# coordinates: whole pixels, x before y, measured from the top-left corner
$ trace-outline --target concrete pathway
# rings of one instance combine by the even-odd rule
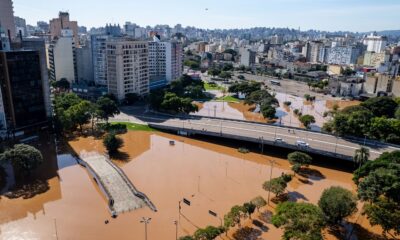
[[[151,209],[156,211],[153,205],[144,194],[137,191],[124,173],[105,156],[96,152],[81,152],[80,158],[88,169],[88,170],[95,178],[101,189],[106,195],[109,201],[109,206],[113,214],[117,214],[134,210],[142,207],[148,204]]]

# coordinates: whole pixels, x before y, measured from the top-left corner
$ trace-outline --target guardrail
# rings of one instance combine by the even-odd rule
[[[170,117],[184,119],[201,119],[199,118],[208,119],[212,119],[226,121],[236,122],[240,122],[250,124],[256,124],[265,126],[269,126],[273,127],[290,129],[307,132],[316,133],[323,135],[329,136],[338,137],[345,140],[354,141],[361,143],[365,143],[368,145],[376,146],[380,146],[384,145],[393,147],[400,148],[400,145],[392,144],[370,139],[366,139],[352,136],[337,136],[337,135],[324,132],[315,131],[315,130],[301,128],[290,126],[280,125],[276,125],[268,123],[257,122],[237,119],[233,119],[217,117],[203,116],[196,116],[179,114],[175,115],[150,110],[149,112],[157,115]],[[142,115],[140,117],[146,118],[146,116]]]
[[[189,134],[195,134],[213,136],[218,137],[222,137],[231,139],[235,139],[252,142],[287,148],[295,150],[299,150],[326,156],[338,158],[351,161],[353,156],[350,156],[338,153],[333,153],[329,151],[325,151],[309,147],[305,148],[300,148],[295,145],[290,144],[286,143],[277,143],[277,142],[265,139],[261,139],[257,137],[250,137],[238,135],[230,134],[222,132],[209,131],[195,130],[197,129],[186,128],[171,126],[167,126],[160,124],[149,123],[149,126],[155,128],[159,129],[170,130],[179,132],[180,131],[185,131]]]

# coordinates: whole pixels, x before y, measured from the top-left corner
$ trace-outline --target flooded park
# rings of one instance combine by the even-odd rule
[[[107,200],[96,182],[86,169],[77,163],[74,157],[85,151],[105,152],[101,139],[90,137],[79,137],[60,143],[57,151],[54,142],[45,136],[37,145],[44,155],[45,162],[37,172],[38,181],[36,186],[27,187],[15,197],[0,196],[0,239],[145,239],[144,224],[140,222],[142,217],[151,218],[148,224],[148,239],[173,239],[192,234],[198,229],[208,225],[219,226],[225,214],[235,205],[240,205],[258,196],[267,199],[269,193],[262,189],[262,183],[271,177],[277,177],[284,173],[292,173],[286,157],[288,151],[266,147],[264,154],[260,154],[258,146],[247,146],[243,143],[214,139],[189,138],[156,131],[129,131],[120,137],[125,141],[119,155],[112,161],[121,168],[132,183],[150,199],[158,211],[152,211],[147,205],[112,217]],[[290,201],[317,203],[323,190],[332,186],[340,186],[355,192],[355,186],[352,181],[351,164],[342,164],[347,167],[340,167],[341,161],[313,156],[316,164],[310,166],[310,174],[305,178],[297,175],[289,184],[287,191]],[[380,229],[371,227],[359,211],[353,215],[349,221],[357,224],[354,233],[349,239],[379,239]],[[262,223],[263,227],[251,226],[260,230],[259,239],[281,239],[282,231],[266,221]],[[254,214],[253,219],[258,218],[267,210],[273,210],[276,204],[272,203]],[[222,235],[216,239],[232,239],[234,228]],[[237,149],[243,144],[250,149],[250,154],[239,153]],[[325,230],[324,235],[325,239],[339,239]],[[253,225],[249,219],[242,219],[242,225]],[[184,198],[189,201],[191,205],[180,203]],[[209,211],[214,212],[216,216],[210,215]]]

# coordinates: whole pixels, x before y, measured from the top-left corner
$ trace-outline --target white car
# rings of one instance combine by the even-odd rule
[[[275,143],[285,143],[285,141],[281,138],[275,138],[274,142],[275,140]]]
[[[296,144],[299,148],[300,147],[307,147],[305,148],[309,147],[309,144],[304,141],[298,140],[297,139]]]

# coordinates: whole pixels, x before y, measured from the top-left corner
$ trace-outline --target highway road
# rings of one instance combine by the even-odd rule
[[[351,160],[356,149],[359,149],[362,145],[370,149],[370,160],[376,159],[382,152],[389,151],[400,150],[400,148],[373,141],[363,140],[352,140],[334,136],[329,134],[314,132],[298,129],[277,126],[251,122],[203,117],[181,118],[151,114],[141,115],[136,117],[146,122],[152,127],[170,130],[180,131],[180,133],[199,134],[229,138],[239,139],[248,141],[257,142],[262,144],[275,145],[292,149],[298,149],[304,151]],[[298,147],[296,141],[303,141],[309,144],[309,147]],[[278,138],[283,139],[283,142],[274,141]]]

